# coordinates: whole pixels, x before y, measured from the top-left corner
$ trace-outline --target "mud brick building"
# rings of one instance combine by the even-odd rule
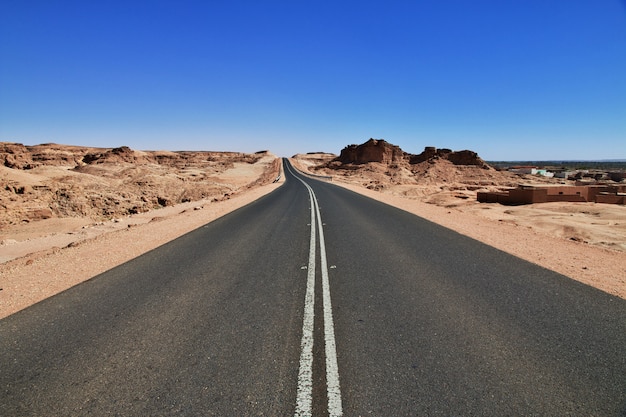
[[[498,203],[506,205],[517,205],[552,202],[591,202],[613,204],[626,204],[626,185],[579,185],[571,186],[521,185],[513,189],[497,192],[477,192],[477,198],[479,202],[492,203]]]

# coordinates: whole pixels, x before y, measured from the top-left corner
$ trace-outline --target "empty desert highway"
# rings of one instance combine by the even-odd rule
[[[285,183],[274,192],[183,237],[0,321],[0,416],[170,416],[288,416],[299,415],[392,416],[626,416],[626,301],[528,263],[407,213],[353,193],[329,183],[294,174],[286,162]]]

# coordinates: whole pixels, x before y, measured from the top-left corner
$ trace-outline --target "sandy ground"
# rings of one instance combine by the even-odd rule
[[[3,239],[0,249],[0,317],[5,317],[59,292],[67,289],[178,237],[257,199],[280,186],[281,182],[253,188],[223,201],[197,201],[130,216],[119,220],[92,224],[83,219],[49,219],[16,228]],[[388,192],[374,191],[341,179],[333,179],[336,184],[413,213],[497,248],[612,294],[626,298],[626,253],[622,250],[626,241],[626,207],[616,206],[606,207],[590,204],[568,205],[564,214],[564,208],[544,204],[539,207],[526,206],[513,208],[496,205],[484,205],[451,197],[434,204]],[[603,233],[596,233],[589,221],[583,220],[590,214],[602,227]],[[240,174],[232,170],[229,174],[231,181]],[[609,238],[601,235],[614,230],[616,235]],[[606,247],[616,242],[613,249]]]
[[[534,228],[532,208],[521,209],[531,211],[530,216],[523,211],[512,214],[503,214],[509,209],[502,206],[464,210],[463,206],[447,208],[397,196],[381,193],[345,183],[335,182],[339,185],[412,213],[501,250],[609,293],[626,299],[626,253],[616,250],[608,249],[566,237],[560,237],[550,234],[558,229],[551,225]],[[622,224],[626,223],[626,208],[620,207],[619,220]],[[577,203],[579,210],[593,209],[594,203]],[[477,210],[494,210],[487,216],[477,214]],[[626,241],[626,235],[621,235],[622,241]]]
[[[261,197],[277,188],[280,182],[255,188],[237,195],[228,200],[217,202],[202,201],[177,205],[111,222],[73,231],[60,232],[0,246],[1,257],[18,256],[0,265],[0,318],[5,317],[44,299],[67,289],[179,237]]]
[[[475,190],[459,181],[459,177],[445,172],[446,168],[436,173],[439,179],[416,184],[414,178],[406,178],[394,184],[387,180],[382,181],[384,187],[374,190],[365,186],[374,182],[379,183],[381,177],[374,167],[365,167],[356,176],[339,173],[332,178],[333,183],[417,215],[506,252],[612,294],[626,299],[626,206],[594,203],[550,203],[519,206],[505,206],[498,204],[477,203]],[[328,158],[328,155],[301,155],[293,161],[302,171],[333,175],[331,171],[317,171],[310,168]],[[460,178],[468,178],[468,173],[464,173]],[[444,185],[441,181],[441,177],[446,180]]]
[[[69,288],[181,236],[257,199],[277,188],[281,182],[249,188],[251,183],[268,174],[268,168],[276,162],[276,156],[267,153],[259,163],[235,162],[224,169],[216,170],[211,180],[225,185],[216,188],[216,194],[202,200],[173,205],[105,221],[97,221],[85,216],[48,219],[11,224],[0,229],[0,319]],[[57,180],[60,167],[52,166],[37,170],[41,175],[40,181],[47,184]],[[28,180],[32,179],[31,171],[10,170],[11,179],[19,175]],[[168,177],[182,172],[176,168],[162,168]],[[228,198],[221,195],[224,189],[229,190]],[[116,171],[114,165],[107,170]]]

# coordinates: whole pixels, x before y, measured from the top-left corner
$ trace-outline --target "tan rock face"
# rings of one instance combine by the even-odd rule
[[[239,191],[251,186],[270,182],[276,177],[279,167],[279,159],[266,152],[251,154],[228,152],[196,152],[136,151],[125,146],[106,149],[49,144],[32,146],[9,143],[0,143],[0,159],[4,165],[0,169],[0,227],[50,218],[84,217],[99,220],[144,212],[161,207],[209,198],[218,201],[228,198]],[[240,180],[224,181],[223,174],[240,165],[261,166],[242,184]]]
[[[382,140],[371,139],[361,145],[351,145],[343,149],[339,157],[332,157],[325,155],[315,164],[311,164],[309,169],[323,175],[350,177],[365,187],[379,191],[393,187],[394,192],[409,196],[427,196],[444,192],[454,193],[459,198],[475,198],[475,190],[495,190],[506,187],[514,187],[521,177],[509,173],[495,170],[479,157],[477,153],[469,150],[455,151],[427,146],[421,154],[412,154],[405,152],[399,147]],[[307,155],[303,160],[311,160],[311,155]]]
[[[0,160],[5,167],[16,169],[30,170],[42,166],[74,166],[80,163],[83,156],[95,148],[50,144],[44,144],[32,146],[27,146],[17,143],[12,143],[0,142]]]
[[[453,151],[449,149],[438,149],[434,147],[426,147],[422,153],[417,155],[409,155],[409,164],[417,164],[428,161],[433,162],[440,159],[449,161],[456,165],[465,165],[478,166],[485,169],[491,169],[491,167],[479,157],[477,153],[469,150]]]
[[[32,158],[31,154],[24,145],[13,143],[0,143],[0,161],[5,166],[9,168],[22,169],[27,169],[32,163]]]
[[[386,164],[418,164],[424,162],[434,162],[438,160],[446,160],[451,162],[455,165],[467,165],[478,166],[485,169],[491,169],[491,167],[480,158],[477,153],[469,150],[453,151],[450,149],[438,149],[434,147],[426,147],[422,153],[416,155],[404,152],[399,146],[391,144],[382,139],[371,139],[360,145],[349,145],[342,150],[339,156],[332,162],[339,162],[344,165],[349,164],[359,165],[374,162]],[[338,163],[334,163],[333,167],[339,167]]]
[[[337,159],[340,162],[344,164],[362,164],[371,162],[390,163],[402,160],[404,157],[404,152],[397,146],[389,143],[384,140],[371,139],[360,145],[350,145],[344,148]]]

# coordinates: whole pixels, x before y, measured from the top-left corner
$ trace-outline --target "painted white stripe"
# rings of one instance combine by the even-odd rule
[[[313,350],[314,338],[313,334],[314,328],[314,301],[316,244],[315,221],[315,211],[313,207],[313,198],[310,189],[309,193],[311,204],[311,220],[310,243],[307,283],[304,308],[303,328],[301,344],[300,366],[299,370],[295,417],[308,417],[312,415],[312,394]]]
[[[309,193],[311,208],[311,231],[307,287],[305,299],[305,309],[303,325],[303,333],[301,345],[302,349],[301,354],[295,417],[312,416],[312,380],[314,308],[315,262],[316,253],[315,226],[316,220],[320,238],[320,254],[322,281],[322,290],[324,322],[324,329],[328,407],[328,412],[331,417],[339,417],[343,416],[334,330],[326,252],[322,221],[318,203],[313,189],[303,180],[294,174],[292,170],[288,167],[291,174],[305,185]]]
[[[330,417],[342,417],[342,404],[337,359],[333,317],[327,263],[323,226],[316,196],[313,192],[318,223],[320,246],[321,267],[323,299],[324,321],[325,346],[328,411]]]

